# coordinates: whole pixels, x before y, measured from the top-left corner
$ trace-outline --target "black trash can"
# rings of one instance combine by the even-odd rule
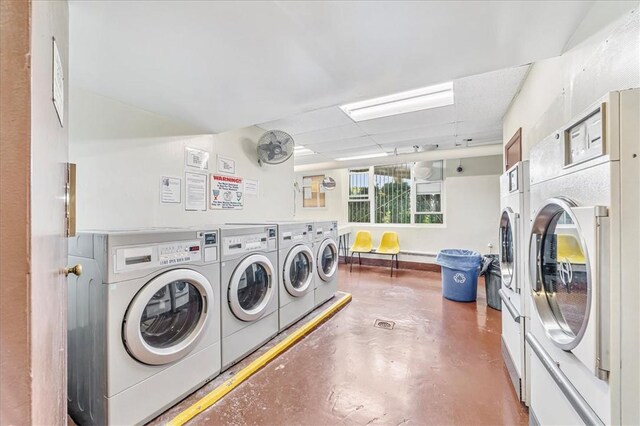
[[[499,256],[491,254],[493,255],[483,255],[482,267],[480,275],[484,275],[487,304],[492,308],[500,311],[502,302],[499,293],[501,286],[501,276]]]

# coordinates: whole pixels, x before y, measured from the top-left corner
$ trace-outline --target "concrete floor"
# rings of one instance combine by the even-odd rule
[[[299,425],[343,424],[347,425],[504,424],[528,424],[527,411],[518,403],[500,354],[501,314],[487,307],[482,286],[477,303],[455,303],[441,297],[440,273],[402,270],[392,279],[387,268],[355,266],[352,273],[342,264],[340,270],[340,289],[353,294],[353,301],[331,319],[217,403],[192,420],[189,424],[277,425]],[[268,348],[264,348],[152,422],[161,425],[195,402]],[[374,327],[376,318],[396,322],[393,331]]]

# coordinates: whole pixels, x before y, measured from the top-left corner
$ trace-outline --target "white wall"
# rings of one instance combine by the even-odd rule
[[[212,135],[199,135],[200,131],[182,123],[79,89],[73,89],[70,116],[70,161],[77,164],[77,229],[114,229],[148,227],[175,227],[241,221],[256,221],[270,219],[293,219],[293,160],[277,165],[259,167],[256,160],[255,145],[263,130],[253,127]],[[184,147],[193,147],[209,151],[212,156],[209,162],[209,173],[217,172],[216,153],[236,160],[236,177],[259,180],[259,196],[246,196],[244,209],[235,211],[209,210],[200,212],[184,211]],[[162,175],[182,178],[182,204],[160,204],[160,179]]]
[[[444,191],[445,225],[397,225],[375,224],[352,224],[353,230],[370,230],[376,245],[379,241],[382,233],[389,230],[398,232],[402,251],[420,253],[420,255],[402,254],[400,260],[433,263],[435,254],[443,248],[464,248],[486,253],[490,252],[487,246],[490,242],[493,246],[493,253],[497,252],[497,224],[500,212],[499,177],[502,166],[502,156],[490,156],[486,157],[462,159],[463,173],[456,173],[457,160],[445,160],[445,176]],[[296,173],[296,180],[301,183],[304,175],[323,174],[333,177],[337,183],[337,189],[327,193],[327,205],[325,209],[311,209],[303,208],[300,193],[296,200],[296,219],[337,219],[342,225],[346,225],[347,215],[348,169]]]
[[[571,49],[561,56],[538,62],[533,65],[520,91],[505,115],[503,130],[503,137],[505,145],[520,126],[522,127],[523,159],[528,159],[530,147],[578,114],[609,91],[617,90],[640,86],[640,43],[638,35],[640,31],[638,2],[596,2],[580,27],[570,45]],[[612,22],[611,11],[623,14]],[[633,5],[636,10],[628,11]],[[594,35],[586,35],[595,31]]]

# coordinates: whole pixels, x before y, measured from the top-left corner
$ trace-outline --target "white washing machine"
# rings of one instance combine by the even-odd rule
[[[569,123],[533,147],[530,153],[530,183],[532,222],[529,265],[532,307],[530,330],[526,335],[530,362],[530,411],[532,422],[542,424],[609,424],[636,423],[639,369],[637,317],[638,282],[620,280],[628,268],[638,268],[637,249],[638,204],[630,206],[631,212],[621,208],[628,198],[637,199],[638,188],[625,186],[625,176],[638,175],[640,91],[635,89],[609,94]],[[621,251],[625,229],[637,237],[626,247],[635,246],[636,250]],[[636,317],[630,328],[622,318],[634,319],[628,312],[634,309]],[[630,343],[633,350],[620,350]],[[634,401],[625,406],[620,401]]]
[[[525,333],[528,329],[529,311],[528,307],[529,291],[527,271],[529,234],[529,161],[520,161],[500,177],[501,203],[501,215],[499,225],[500,248],[499,253],[502,283],[499,293],[502,300],[502,352],[504,361],[511,378],[515,391],[522,402],[527,402],[526,393]]]
[[[338,285],[338,260],[339,262],[337,243],[338,236],[337,221],[321,221],[314,223],[314,250],[316,263],[315,272],[315,276],[314,305],[317,307],[333,297],[337,291]]]
[[[279,284],[279,331],[284,330],[314,309],[315,305],[315,254],[313,250],[314,235],[313,230],[313,223],[295,222],[280,222],[278,226],[279,241],[278,260],[278,271],[280,275]]]
[[[278,334],[278,271],[276,267],[278,259],[277,244],[277,225],[222,225],[220,230],[221,250],[221,281],[222,369],[228,368]]]
[[[82,275],[68,278],[68,403],[70,416],[79,424],[117,425],[145,423],[220,373],[221,367],[220,316],[220,266],[218,252],[218,229],[209,229],[205,231],[185,230],[165,230],[80,233],[69,240],[69,264],[82,264]]]

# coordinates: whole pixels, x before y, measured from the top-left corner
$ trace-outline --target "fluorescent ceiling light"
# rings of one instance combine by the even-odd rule
[[[308,155],[315,154],[315,152],[305,147],[300,145],[296,145],[294,149],[294,155],[297,156],[304,156]]]
[[[389,154],[382,152],[384,153],[378,153],[362,155],[349,157],[336,158],[335,160],[338,161],[347,161],[361,159],[384,157],[388,155]]]
[[[451,105],[454,103],[453,81],[413,90],[339,106],[355,122],[407,113],[433,108]]]

